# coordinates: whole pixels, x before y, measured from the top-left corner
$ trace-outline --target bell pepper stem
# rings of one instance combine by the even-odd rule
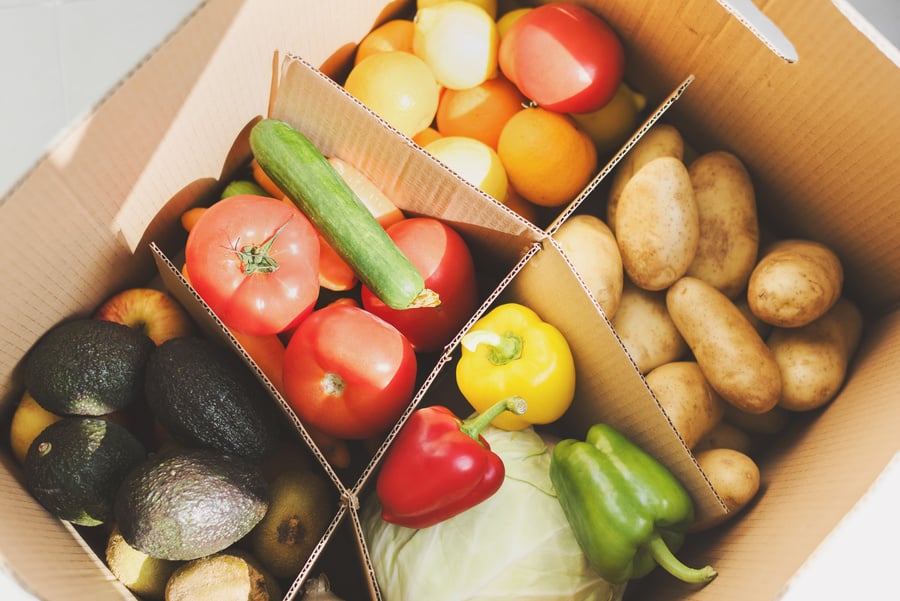
[[[514,395],[499,401],[483,412],[461,422],[460,425],[460,431],[466,434],[478,442],[481,433],[496,417],[506,411],[514,412],[517,415],[521,415],[526,411],[527,407],[525,399],[519,396]]]
[[[706,566],[702,568],[691,568],[680,561],[672,552],[659,533],[655,533],[646,544],[648,550],[658,565],[675,577],[687,583],[706,584],[717,576],[716,570],[711,566]]]
[[[503,334],[488,330],[472,330],[463,336],[460,342],[468,351],[474,352],[481,343],[489,346],[487,358],[492,363],[496,365],[504,365],[521,357],[523,346],[522,337],[512,332],[507,332]]]

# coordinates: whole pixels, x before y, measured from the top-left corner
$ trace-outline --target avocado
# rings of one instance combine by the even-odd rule
[[[114,501],[118,487],[130,471],[145,458],[145,450],[139,441],[125,428],[113,422],[99,418],[69,416],[48,426],[34,439],[25,457],[24,468],[26,487],[43,506],[59,518],[82,526],[94,526],[112,521]]]
[[[145,334],[121,323],[85,318],[67,321],[54,327],[44,334],[26,356],[24,367],[25,387],[45,410],[61,415],[104,415],[126,407],[141,395],[146,363],[156,344]]]
[[[243,458],[208,449],[181,449],[152,456],[137,466],[127,477],[119,489],[114,506],[115,517],[122,536],[130,546],[152,557],[174,561],[190,560],[221,551],[246,535],[265,516],[269,501],[268,487],[259,465]]]
[[[182,337],[168,340],[155,349],[148,362],[145,381],[145,395],[149,408],[164,429],[178,442],[186,446],[213,449],[225,453],[259,460],[271,454],[280,443],[280,419],[274,401],[246,364],[232,351],[207,339],[196,337]]]

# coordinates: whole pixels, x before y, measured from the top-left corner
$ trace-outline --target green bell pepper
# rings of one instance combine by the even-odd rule
[[[619,584],[648,574],[657,564],[679,579],[692,583],[708,583],[718,574],[710,565],[700,569],[688,567],[674,556],[673,551],[679,548],[694,517],[693,502],[684,487],[668,469],[622,434],[607,424],[597,424],[589,429],[585,442],[567,438],[556,445],[551,456],[550,475],[563,510],[584,553],[598,574],[610,583]]]

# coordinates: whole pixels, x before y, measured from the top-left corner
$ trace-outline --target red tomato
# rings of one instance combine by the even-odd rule
[[[319,293],[318,271],[319,253],[318,236],[313,226],[299,210],[277,199],[251,195],[238,195],[218,201],[205,212],[188,234],[185,252],[186,269],[190,276],[192,286],[226,326],[243,334],[258,336],[275,334],[296,325],[311,312]]]
[[[388,227],[387,232],[398,247],[423,276],[427,288],[437,293],[442,303],[437,307],[422,307],[398,310],[389,307],[364,286],[361,287],[361,301],[364,308],[392,324],[409,339],[416,351],[430,352],[442,349],[462,327],[475,310],[478,302],[476,277],[473,259],[465,242],[459,234],[450,227],[435,218],[417,217],[398,222]]]
[[[624,71],[625,53],[619,38],[606,22],[589,9],[569,2],[557,2],[536,7],[515,21],[501,41],[499,49],[499,66],[504,75],[516,84],[522,93],[543,108],[563,113],[588,113],[599,109],[612,99],[623,77]]]
[[[408,340],[395,328],[383,320],[359,307],[338,302],[316,310],[301,323],[291,338],[285,352],[283,374],[286,399],[302,422],[330,435],[345,439],[365,439],[384,433],[395,423],[412,399],[415,389],[417,363],[416,356]]]

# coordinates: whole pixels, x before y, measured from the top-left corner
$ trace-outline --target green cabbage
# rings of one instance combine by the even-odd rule
[[[603,580],[591,569],[578,545],[555,494],[549,475],[550,454],[544,440],[531,428],[511,433],[490,426],[483,434],[495,452],[503,458],[507,475],[499,491],[482,503],[450,519],[428,528],[417,530],[394,525],[381,520],[378,500],[372,494],[362,509],[361,519],[376,578],[385,601],[491,601],[515,599],[534,601],[612,601],[621,599],[625,585],[616,587]]]

